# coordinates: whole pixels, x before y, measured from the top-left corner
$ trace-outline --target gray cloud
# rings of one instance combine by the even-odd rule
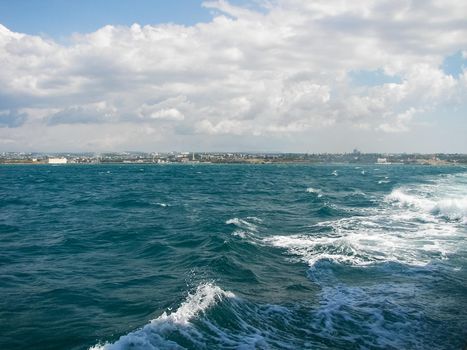
[[[9,127],[7,128],[17,127],[21,126],[25,121],[27,118],[27,114],[25,113],[21,113],[16,110],[0,110],[0,127]]]
[[[47,125],[66,124],[74,124],[79,123],[90,124],[117,121],[116,114],[117,110],[113,107],[108,105],[105,101],[94,103],[85,105],[71,106],[61,110],[53,114],[47,118]]]

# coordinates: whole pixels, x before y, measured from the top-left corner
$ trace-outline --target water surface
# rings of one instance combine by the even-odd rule
[[[132,165],[0,166],[0,349],[418,349],[460,349],[467,341],[467,168],[389,165]]]

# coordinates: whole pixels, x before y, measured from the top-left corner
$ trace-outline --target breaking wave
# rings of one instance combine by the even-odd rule
[[[321,198],[323,195],[322,191],[320,189],[316,189],[312,187],[308,187],[306,190],[307,193],[311,193],[315,194],[318,198]]]
[[[199,285],[193,294],[189,294],[187,298],[175,312],[167,314],[166,311],[160,316],[152,321],[141,329],[120,337],[120,339],[112,344],[108,343],[91,347],[90,350],[108,350],[133,349],[172,349],[183,348],[170,338],[184,337],[195,343],[199,342],[200,334],[192,327],[191,320],[201,314],[220,301],[225,298],[235,298],[233,293],[224,291],[219,287],[210,283]]]
[[[136,349],[145,350],[168,349],[208,349],[212,348],[221,349],[291,349],[304,348],[306,342],[298,336],[297,332],[301,335],[306,334],[307,330],[303,328],[303,315],[297,315],[295,311],[283,306],[271,304],[258,304],[236,297],[233,293],[224,291],[218,286],[211,284],[203,284],[198,287],[196,291],[187,298],[174,313],[165,313],[142,328],[121,337],[116,342],[95,345],[88,350],[117,350]]]
[[[258,225],[262,223],[262,219],[255,217],[247,217],[244,219],[238,218],[234,218],[230,219],[225,222],[226,225],[232,225],[236,227],[232,234],[232,235],[237,236],[241,238],[245,238],[248,236],[252,236],[258,232]]]
[[[277,235],[265,238],[264,243],[287,249],[291,254],[299,257],[313,267],[319,260],[328,260],[341,264],[360,266],[389,262],[420,266],[426,265],[437,259],[446,259],[448,255],[459,250],[457,225],[467,222],[467,198],[462,191],[465,191],[463,175],[441,180],[430,185],[414,186],[410,189],[398,188],[385,197],[378,207],[361,209],[358,215],[340,219],[320,222],[314,226],[309,234]]]
[[[420,210],[426,213],[439,216],[449,220],[458,220],[463,222],[467,222],[467,197],[451,198],[438,198],[433,199],[414,195],[406,193],[403,189],[396,189],[388,196],[388,200],[402,207],[410,207],[416,210]]]

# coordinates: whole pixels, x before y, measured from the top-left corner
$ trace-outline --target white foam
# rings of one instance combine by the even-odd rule
[[[308,187],[306,190],[307,193],[311,193],[316,194],[318,198],[321,198],[323,195],[322,191],[320,190],[322,189],[316,189],[312,187]]]
[[[455,220],[461,220],[466,223],[467,219],[467,197],[459,199],[447,199],[437,202],[431,211],[432,213],[439,214],[450,219]]]
[[[363,287],[353,287],[342,284],[323,287],[320,297],[320,305],[316,312],[312,321],[311,326],[317,333],[329,340],[340,342],[345,341],[350,343],[361,342],[360,348],[390,348],[394,349],[411,348],[422,348],[426,336],[423,332],[422,323],[423,313],[412,306],[401,305],[394,298],[400,299],[402,295],[411,300],[414,292],[413,285],[407,284],[380,284]],[[391,321],[397,319],[397,323]],[[346,327],[341,326],[345,323]]]
[[[267,242],[274,246],[287,249],[289,253],[297,256],[306,263],[314,270],[318,262],[325,261],[330,261],[340,264],[363,267],[384,262],[397,262],[407,264],[414,266],[422,266],[427,264],[431,261],[423,255],[416,254],[415,249],[411,248],[404,239],[395,235],[381,235],[381,229],[373,233],[370,230],[366,232],[345,233],[342,237],[310,236],[275,236],[268,239]]]
[[[181,348],[179,345],[169,340],[164,339],[164,333],[175,329],[183,333],[183,328],[191,327],[190,321],[224,298],[232,298],[236,296],[233,293],[224,291],[219,287],[210,283],[199,285],[193,294],[189,294],[186,299],[175,312],[167,314],[166,311],[160,316],[152,321],[141,329],[120,337],[120,339],[114,343],[99,344],[90,348],[90,350],[121,350],[131,348],[156,349],[167,348],[174,349]]]
[[[226,221],[225,224],[230,225],[234,225],[244,231],[251,232],[257,232],[259,227],[255,224],[250,221],[253,221],[257,223],[261,223],[262,221],[261,219],[254,217],[247,217],[246,219],[242,219],[238,218],[235,217]]]
[[[165,311],[161,316],[156,319],[151,321],[152,324],[160,324],[165,322],[169,322],[175,324],[181,324],[186,325],[189,321],[199,313],[204,311],[214,304],[223,297],[234,297],[234,293],[223,291],[221,288],[210,283],[209,283],[198,286],[196,292],[189,295],[186,301],[182,303],[180,307],[173,313],[167,314]]]
[[[405,193],[402,189],[395,189],[386,197],[386,199],[400,206],[410,206],[422,209],[429,212],[433,207],[435,203],[431,200],[421,197],[419,197]]]
[[[243,239],[247,238],[248,235],[249,237],[249,232],[241,230],[234,230],[236,231],[232,232],[232,235],[235,236],[239,237]]]
[[[313,267],[320,260],[331,260],[340,263],[346,263],[362,265],[365,262],[355,256],[355,250],[349,242],[347,242],[345,238],[337,237],[314,237],[303,235],[293,235],[291,236],[275,236],[264,239],[264,242],[268,243],[276,247],[286,248],[290,254],[297,255],[311,267]]]
[[[263,220],[260,218],[252,216],[249,216],[244,219],[238,218],[234,218],[230,219],[225,222],[226,225],[232,225],[237,228],[230,234],[233,236],[238,237],[242,239],[248,240],[249,243],[255,244],[261,244],[261,239],[258,234],[259,230],[259,225],[263,223]]]
[[[355,266],[367,266],[387,262],[395,262],[412,266],[425,266],[436,260],[448,259],[454,253],[467,248],[459,240],[459,233],[467,219],[467,178],[463,175],[435,179],[427,184],[395,189],[375,207],[357,209],[357,215],[337,220],[324,221],[317,224],[316,229],[308,234],[290,235],[278,235],[262,239],[264,243],[286,249],[288,253],[306,262],[313,270],[318,262],[324,261]]]
[[[379,179],[378,184],[384,184],[389,183],[392,181],[386,180],[380,180]]]
[[[428,198],[421,195],[409,194],[402,189],[396,189],[387,196],[387,199],[394,204],[403,207],[412,207],[412,209],[419,210],[426,214],[438,215],[447,219],[467,222],[467,196],[446,198],[444,197],[436,197]]]
[[[321,192],[321,190],[320,189],[316,189],[312,187],[308,187],[306,190],[306,192],[311,193],[315,193],[317,194]]]

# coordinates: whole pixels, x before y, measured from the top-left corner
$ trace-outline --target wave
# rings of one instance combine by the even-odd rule
[[[456,178],[449,178],[446,184],[439,181],[427,184],[394,189],[389,195],[379,197],[380,201],[375,206],[359,208],[344,218],[322,221],[309,227],[309,232],[297,234],[265,236],[256,234],[261,231],[263,221],[258,217],[231,218],[224,223],[233,226],[233,234],[260,244],[284,249],[291,260],[304,262],[309,266],[308,276],[319,288],[309,299],[316,297],[316,303],[306,309],[298,302],[283,302],[286,306],[255,303],[238,297],[210,283],[200,285],[194,293],[190,294],[175,312],[164,313],[141,329],[122,336],[117,342],[93,346],[92,350],[211,348],[228,349],[279,348],[283,349],[312,348],[455,348],[459,330],[454,326],[443,328],[443,334],[433,332],[428,325],[434,321],[429,318],[431,304],[421,297],[414,298],[415,293],[423,294],[425,284],[431,288],[432,274],[426,273],[441,266],[449,266],[449,258],[460,250],[465,249],[465,244],[460,244],[459,222],[466,219],[466,199]],[[310,188],[310,193],[320,191]]]
[[[320,193],[321,191],[321,190],[310,187],[309,186],[306,190],[306,192],[311,193]]]
[[[352,216],[335,220],[322,221],[312,226],[309,233],[289,235],[275,235],[263,239],[263,243],[285,249],[292,255],[307,263],[313,271],[319,262],[328,261],[337,264],[363,267],[390,262],[413,266],[425,266],[435,261],[446,260],[452,254],[464,248],[459,243],[459,223],[467,223],[466,176],[454,176],[446,178],[439,178],[427,184],[395,189],[383,198],[376,207],[361,208]]]
[[[289,254],[308,264],[312,273],[319,268],[318,264],[324,261],[329,261],[336,264],[358,267],[372,266],[384,263],[397,263],[409,266],[426,266],[436,260],[445,260],[459,249],[458,244],[458,235],[456,227],[429,222],[413,224],[413,216],[402,217],[397,215],[393,217],[383,214],[378,214],[368,218],[354,217],[321,222],[314,227],[314,231],[322,231],[314,233],[293,235],[276,235],[262,239],[264,243],[280,248],[286,249]]]
[[[401,189],[395,189],[387,196],[387,200],[401,207],[406,207],[421,211],[426,214],[430,214],[444,218],[448,220],[462,221],[463,223],[467,223],[467,196],[456,198],[428,198],[418,195],[410,194]]]
[[[380,180],[379,179],[378,184],[386,184],[392,182],[389,180]]]
[[[246,229],[250,231],[257,232],[258,230],[258,226],[244,219],[236,218],[232,218],[234,219],[230,219],[225,222],[228,225],[233,225],[239,228]]]
[[[440,215],[449,219],[454,220],[462,220],[463,222],[467,222],[467,198],[460,199],[447,199],[437,202],[431,211],[434,214]]]
[[[301,328],[304,322],[303,315],[296,315],[293,310],[280,305],[268,304],[258,304],[236,297],[233,293],[225,291],[213,284],[203,284],[198,287],[195,293],[189,295],[176,311],[170,314],[165,313],[142,328],[121,337],[114,343],[97,344],[88,350],[115,350],[136,349],[145,350],[168,349],[208,349],[212,348],[221,349],[292,349],[303,348],[307,338],[300,337],[306,330]]]
[[[155,203],[155,204],[161,207],[168,207],[169,205],[169,204],[161,202],[159,202]]]
[[[318,198],[321,198],[323,195],[321,189],[316,189],[312,187],[308,187],[306,190],[307,193],[311,193],[316,194]]]
[[[250,216],[243,219],[235,217],[226,221],[225,224],[230,225],[236,226],[238,228],[232,232],[232,236],[237,236],[243,239],[249,236],[255,235],[258,231],[258,224],[262,224],[263,220],[257,217]]]
[[[223,299],[236,297],[233,293],[223,290],[219,287],[211,283],[207,283],[198,286],[196,290],[193,294],[189,294],[186,299],[175,312],[168,314],[165,312],[160,316],[152,321],[141,329],[130,333],[121,337],[114,343],[99,344],[90,348],[90,350],[120,350],[132,348],[133,349],[172,349],[183,348],[175,342],[169,339],[171,333],[178,333],[196,343],[198,332],[192,327],[191,320],[204,312]]]
[[[349,343],[357,348],[370,349],[412,349],[437,348],[436,335],[428,333],[425,328],[427,322],[423,305],[415,305],[413,300],[414,288],[411,284],[398,284],[384,283],[362,287],[351,286],[340,283],[336,285],[323,287],[320,296],[320,303],[314,314],[310,326],[316,334],[332,342],[334,348],[349,348]],[[442,347],[450,348],[448,344],[444,338]]]
[[[318,304],[311,313],[311,318],[307,326],[310,333],[322,339],[333,348],[373,348],[382,349],[425,348],[455,348],[458,329],[446,330],[442,337],[427,330],[427,315],[432,304],[424,302],[423,298],[414,298],[414,293],[421,292],[420,277],[425,281],[432,281],[428,271],[434,268],[433,260],[446,258],[456,247],[457,241],[448,244],[435,228],[433,232],[423,231],[405,236],[400,233],[387,233],[377,222],[367,221],[357,227],[358,218],[340,220],[333,231],[324,236],[310,234],[306,235],[276,236],[266,238],[264,242],[274,246],[286,249],[288,253],[309,264],[308,277],[321,288],[318,294]],[[388,276],[398,279],[398,283],[388,283]],[[364,275],[367,282],[363,284],[358,282]],[[456,234],[450,230],[445,230],[451,234],[450,239]],[[332,225],[330,221],[322,226]],[[394,230],[402,230],[402,225]]]
[[[391,193],[383,197],[375,207],[359,208],[359,215],[333,220],[323,221],[311,226],[309,233],[270,236],[263,239],[262,243],[286,250],[292,261],[302,261],[309,265],[308,277],[319,286],[318,304],[311,313],[312,317],[308,325],[311,333],[322,338],[334,348],[349,348],[349,344],[359,348],[456,348],[459,329],[451,324],[450,329],[445,328],[442,335],[429,330],[432,303],[421,297],[414,298],[415,293],[424,293],[425,285],[430,286],[438,277],[428,272],[443,269],[457,270],[458,262],[450,258],[464,253],[467,248],[462,237],[466,227],[458,223],[466,223],[467,214],[467,187],[463,176],[444,178],[438,178],[422,185],[394,189]],[[366,278],[366,284],[359,283],[359,278]],[[398,283],[388,283],[388,279],[396,279]]]
[[[428,212],[433,205],[433,201],[422,197],[419,197],[405,193],[402,189],[394,189],[386,198],[387,200],[396,204],[400,204],[400,206],[416,207],[417,208],[423,209]]]
[[[346,238],[338,237],[315,237],[304,235],[292,235],[290,236],[274,236],[266,238],[263,241],[273,246],[287,249],[290,254],[298,256],[312,268],[313,268],[318,261],[323,260],[329,260],[341,263],[360,265],[368,264],[356,254],[356,250]]]

